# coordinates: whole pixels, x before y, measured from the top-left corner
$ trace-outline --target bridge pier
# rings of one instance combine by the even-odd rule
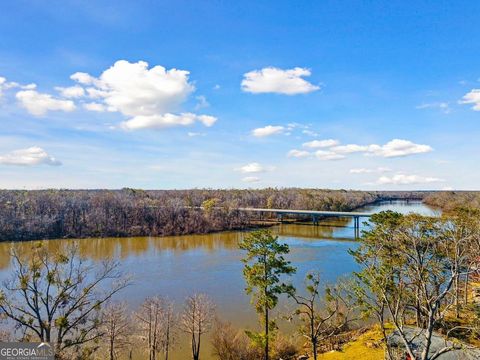
[[[359,238],[360,236],[360,218],[358,216],[354,216],[354,228],[355,238]]]

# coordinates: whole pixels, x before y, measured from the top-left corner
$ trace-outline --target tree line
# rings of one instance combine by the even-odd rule
[[[441,192],[434,192],[430,193],[424,198],[424,202],[429,205],[443,210],[447,212],[453,211],[461,207],[480,208],[480,192],[476,191],[443,191]]]
[[[350,210],[383,198],[381,193],[337,190],[297,189],[229,190],[191,190],[149,191],[130,189],[121,190],[83,190],[0,191],[0,240],[27,240],[61,238],[142,236],[157,236],[178,235],[248,228],[254,215],[243,213],[233,210],[239,207],[257,207],[325,210]]]

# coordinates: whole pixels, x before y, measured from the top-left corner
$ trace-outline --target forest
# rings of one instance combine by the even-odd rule
[[[149,191],[132,189],[112,190],[40,190],[36,191],[0,190],[0,241],[16,241],[40,239],[100,237],[149,236],[159,236],[208,233],[218,231],[248,228],[251,223],[250,215],[233,210],[238,207],[285,208],[296,209],[348,211],[380,200],[397,199],[421,199],[430,193],[420,192],[374,192],[291,188],[281,189],[270,188],[259,190],[217,190],[205,189],[183,190],[153,190]]]
[[[427,194],[423,200],[426,204],[430,206],[439,208],[445,211],[450,212],[460,207],[480,208],[480,192],[476,191],[443,191],[441,192],[434,192]]]

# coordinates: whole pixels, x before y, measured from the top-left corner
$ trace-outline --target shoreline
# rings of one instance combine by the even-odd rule
[[[250,220],[249,226],[232,228],[202,232],[195,232],[179,234],[154,235],[150,234],[143,234],[123,236],[112,236],[108,235],[104,236],[89,236],[89,235],[78,237],[78,236],[54,238],[42,238],[19,240],[14,240],[4,239],[0,240],[0,243],[12,243],[10,244],[20,243],[44,241],[69,240],[100,239],[116,238],[117,239],[125,239],[139,237],[146,237],[163,238],[179,236],[185,236],[204,235],[234,232],[247,232],[264,228],[271,228],[282,223],[272,220],[272,223],[266,223],[264,220],[263,223],[257,223],[254,227]],[[368,206],[372,206],[386,202],[397,201],[413,201],[423,203],[423,199],[413,198],[405,199],[407,198],[396,198],[392,197],[390,198],[386,198],[378,199],[350,209],[349,211],[359,210]],[[295,220],[290,221],[286,220],[284,223],[293,224],[306,224],[306,222],[302,223],[301,221]],[[329,218],[327,217],[319,217],[320,222],[321,221]]]

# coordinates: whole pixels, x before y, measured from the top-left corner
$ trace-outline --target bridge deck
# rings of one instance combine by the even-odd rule
[[[351,212],[329,211],[302,210],[279,209],[255,208],[238,208],[237,210],[241,211],[250,212],[264,212],[280,214],[293,214],[304,215],[333,216],[358,217],[370,217],[375,213]]]

